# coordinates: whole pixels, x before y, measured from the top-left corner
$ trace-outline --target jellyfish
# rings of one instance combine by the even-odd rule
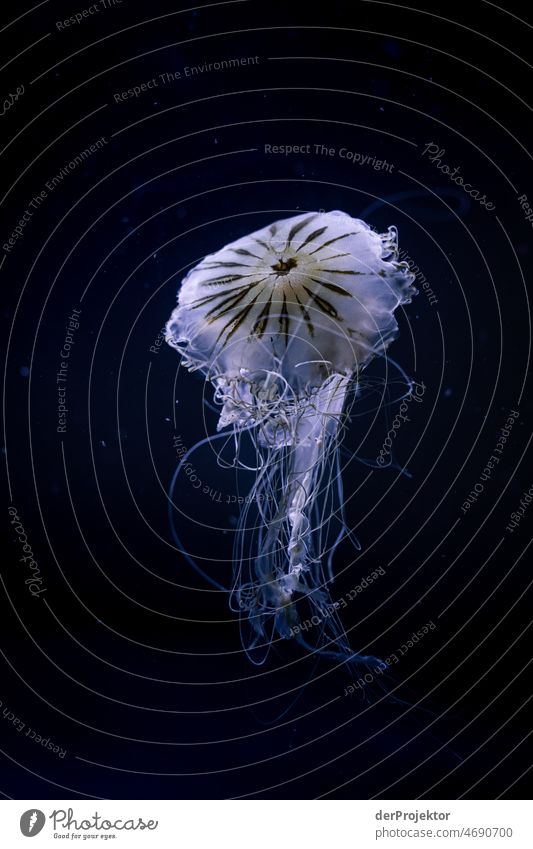
[[[273,640],[295,637],[304,647],[337,657],[369,662],[372,658],[351,650],[329,588],[334,579],[332,555],[341,538],[350,533],[344,521],[339,452],[350,406],[363,371],[376,356],[382,356],[399,331],[394,311],[417,294],[407,263],[398,261],[397,229],[392,226],[380,234],[364,222],[341,211],[320,211],[283,219],[241,238],[207,256],[189,272],[180,285],[177,304],[166,326],[166,341],[179,352],[183,365],[190,371],[199,371],[214,388],[213,399],[220,411],[217,430],[228,433],[235,446],[235,465],[254,470],[255,480],[235,532],[233,576],[229,605],[240,614],[244,646],[253,662],[263,663]],[[243,438],[253,445],[254,462],[244,459]],[[315,637],[311,646],[302,625],[312,621]],[[251,504],[256,514],[250,523]]]

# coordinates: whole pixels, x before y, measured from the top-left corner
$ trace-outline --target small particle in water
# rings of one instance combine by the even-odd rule
[[[107,446],[105,441],[103,440],[101,440],[100,443],[103,448],[106,448]]]
[[[452,388],[446,388],[444,391],[444,397],[448,398],[452,396],[453,392]]]
[[[30,369],[28,367],[24,366],[22,367],[20,367],[19,372],[22,377],[28,377],[30,373]]]

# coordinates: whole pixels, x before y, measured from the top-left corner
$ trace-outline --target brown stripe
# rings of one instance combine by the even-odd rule
[[[226,343],[241,325],[245,319],[254,304],[254,301],[245,307],[236,317],[227,322],[218,335],[215,344],[217,344],[222,335],[229,326],[233,324],[232,328],[226,336]]]
[[[258,338],[262,338],[266,328],[268,322],[272,300],[273,293],[271,293],[269,300],[265,304],[262,309],[253,327],[252,334],[257,336]]]
[[[331,260],[336,258],[350,256],[350,254],[346,252],[345,253],[337,254],[332,256],[328,256],[327,259],[319,260],[317,261],[331,261]]]
[[[289,233],[287,238],[286,247],[288,247],[296,234],[315,218],[317,217],[318,213],[315,213],[310,216],[302,221],[294,225],[291,229]]]
[[[314,337],[314,327],[311,320],[308,312],[304,305],[301,302],[297,294],[291,286],[295,299],[299,306],[301,311],[309,333],[311,337]]]
[[[315,253],[330,245],[339,240],[347,237],[351,235],[356,235],[361,231],[352,231],[354,232],[349,232],[333,238],[327,241],[323,244],[314,250],[310,252],[309,256],[310,255]]]
[[[213,323],[225,315],[231,310],[235,308],[244,297],[248,294],[246,290],[236,295],[226,299],[221,303],[216,305],[204,315],[204,319],[209,323]]]
[[[349,270],[331,269],[321,267],[321,272],[326,272],[339,274],[354,275],[371,274],[371,272],[362,272],[353,270]]]
[[[214,277],[202,282],[200,285],[205,286],[224,284],[233,282],[237,280],[249,278],[255,275],[232,274],[234,275],[227,275],[220,277]]]
[[[309,278],[321,286],[326,288],[331,291],[343,296],[353,297],[351,293],[345,289],[334,284],[329,282],[323,281],[319,279],[313,278]]]
[[[296,250],[296,252],[300,251],[303,247],[321,235],[327,230],[327,226],[318,229],[314,231],[309,235],[307,237],[304,242],[302,242]]]
[[[224,297],[227,294],[232,294],[239,292],[244,289],[248,291],[254,284],[247,283],[240,286],[234,287],[233,289],[220,291],[215,293],[195,300],[190,306],[192,309],[196,309],[218,298]]]
[[[287,308],[287,304],[285,292],[283,292],[283,301],[281,311],[279,318],[280,333],[284,334],[285,340],[285,345],[288,346],[288,335],[290,322],[290,318],[288,314]]]
[[[241,248],[237,249],[231,248],[232,252],[234,252],[239,255],[246,256],[248,256],[260,259],[261,257],[258,256],[245,249]]]
[[[226,261],[221,261],[214,263],[204,263],[202,266],[203,269],[209,269],[209,270],[220,267],[234,267],[255,268],[258,266],[255,266],[243,263]]]
[[[321,310],[325,313],[331,317],[338,318],[338,313],[332,305],[310,290],[305,286],[302,288],[307,292],[310,297]]]
[[[262,280],[258,280],[243,291],[235,295],[231,295],[215,306],[206,313],[205,318],[209,323],[216,321],[236,307],[236,306],[250,291],[253,288],[263,281]],[[260,293],[257,293],[251,304],[255,303]]]

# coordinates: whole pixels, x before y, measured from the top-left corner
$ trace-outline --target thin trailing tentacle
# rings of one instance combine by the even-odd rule
[[[268,401],[258,416],[255,449],[264,462],[257,461],[258,475],[247,504],[240,517],[234,552],[235,567],[231,606],[241,614],[243,644],[253,662],[260,665],[265,662],[272,637],[291,638],[299,633],[300,609],[306,608],[323,613],[331,601],[327,585],[333,582],[332,560],[335,548],[348,532],[345,526],[342,501],[342,485],[338,455],[339,442],[344,424],[344,399],[349,386],[349,379],[333,374],[320,391],[290,407],[280,417],[280,404],[276,405],[277,422],[286,421],[286,433],[270,427]],[[334,642],[343,656],[351,652],[338,614],[329,612],[322,627],[316,631],[317,641]],[[252,502],[256,507],[257,525],[250,528],[249,521]]]
[[[336,209],[328,213],[308,212],[269,225],[228,245],[203,260],[189,272],[180,289],[177,306],[167,324],[167,342],[180,353],[185,368],[202,371],[215,388],[214,405],[220,408],[218,426],[224,445],[217,462],[224,468],[242,469],[257,475],[249,502],[242,510],[235,539],[232,607],[241,611],[243,642],[254,662],[264,664],[273,638],[298,635],[299,609],[322,611],[330,601],[328,585],[333,581],[333,552],[346,535],[356,547],[357,542],[346,527],[338,451],[352,401],[357,395],[361,374],[374,357],[382,356],[399,331],[394,311],[416,294],[407,262],[400,261],[396,227],[379,234],[364,222]],[[337,613],[324,618],[315,631],[318,650],[330,657],[353,657]],[[250,439],[254,450],[251,460],[242,441]]]
[[[176,506],[174,503],[174,493],[180,472],[191,455],[202,446],[227,436],[227,434],[216,434],[218,435],[209,436],[199,441],[189,449],[184,454],[174,472],[169,488],[167,503],[170,529],[172,536],[180,552],[189,564],[201,577],[218,590],[227,592],[228,588],[216,581],[212,576],[205,572],[187,552],[180,539],[176,530],[174,519],[174,511]]]

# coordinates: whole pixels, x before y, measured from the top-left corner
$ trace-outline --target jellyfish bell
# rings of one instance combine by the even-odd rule
[[[190,370],[200,370],[214,386],[214,397],[221,409],[217,429],[231,428],[235,435],[250,434],[257,453],[257,473],[251,499],[259,505],[260,522],[248,556],[244,556],[245,517],[239,525],[235,560],[234,596],[236,607],[247,615],[253,634],[248,646],[267,645],[272,636],[291,637],[299,633],[297,602],[307,598],[308,606],[322,611],[330,598],[326,585],[332,581],[330,539],[327,530],[336,496],[342,509],[338,456],[348,391],[374,356],[382,355],[399,331],[394,311],[416,293],[407,263],[398,261],[397,231],[393,226],[381,235],[364,222],[338,210],[326,213],[306,213],[276,222],[230,244],[203,259],[183,280],[178,295],[178,302],[166,327],[166,341],[181,354],[183,364]],[[329,616],[328,627],[340,641],[338,618]]]
[[[277,371],[298,392],[310,386],[322,386],[325,372],[350,375],[364,367],[373,355],[384,350],[397,332],[394,309],[412,297],[411,276],[407,271],[407,264],[397,262],[397,232],[392,226],[386,234],[377,234],[365,223],[338,211],[327,213],[305,214],[280,221],[236,241],[207,257],[188,273],[180,289],[178,304],[167,326],[167,340],[182,353],[187,367],[203,369],[215,384],[229,387],[242,382],[243,370],[247,373]],[[230,409],[224,409],[220,428],[229,423]]]

